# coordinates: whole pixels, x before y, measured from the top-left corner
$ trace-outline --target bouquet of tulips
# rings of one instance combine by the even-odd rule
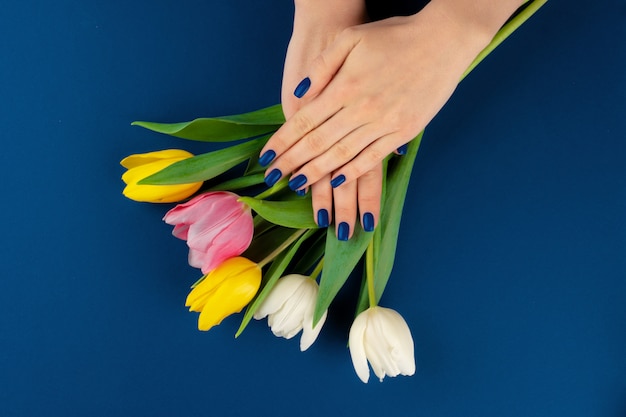
[[[236,336],[240,335],[252,319],[266,319],[275,336],[290,339],[301,331],[300,348],[303,352],[314,343],[327,317],[329,306],[357,265],[364,259],[363,278],[354,320],[348,338],[350,353],[356,373],[364,383],[369,380],[368,362],[381,382],[384,376],[411,375],[415,372],[414,345],[408,325],[396,311],[378,305],[392,271],[402,210],[414,161],[422,138],[422,133],[409,143],[406,154],[402,156],[390,156],[385,160],[380,222],[370,233],[357,226],[350,241],[339,241],[332,229],[319,227],[314,221],[310,195],[297,195],[288,188],[286,178],[267,189],[264,185],[264,169],[259,163],[258,156],[266,141],[284,122],[281,106],[277,105],[249,113],[170,124],[139,122],[133,124],[161,133],[191,140],[209,142],[237,142],[229,147],[195,156],[184,150],[170,149],[128,156],[120,162],[128,170],[121,176],[126,185],[123,194],[132,200],[156,203],[179,203],[165,214],[163,221],[173,226],[173,236],[186,241],[189,248],[188,264],[201,270],[202,276],[193,285],[185,303],[190,310],[199,313],[198,328],[205,331],[220,323],[225,317],[245,310]],[[535,0],[505,25],[487,48],[476,59],[466,74],[539,8],[547,0]]]

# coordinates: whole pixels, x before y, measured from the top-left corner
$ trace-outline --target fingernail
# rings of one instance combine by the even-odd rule
[[[331,183],[332,188],[336,188],[345,182],[346,179],[344,175],[340,175],[335,178],[331,180],[330,185]]]
[[[405,155],[407,152],[408,148],[408,144],[405,144],[397,148],[397,153],[400,155]]]
[[[299,174],[299,175],[289,181],[288,184],[289,188],[295,191],[301,188],[307,182],[307,178],[304,174]]]
[[[305,93],[309,90],[311,83],[310,77],[306,77],[300,82],[294,91],[294,95],[298,98],[299,98],[303,97]]]
[[[362,223],[364,231],[368,232],[372,232],[374,229],[374,217],[372,213],[368,212],[366,212],[363,216]]]
[[[306,188],[301,188],[303,189],[300,189],[296,191],[296,195],[300,196],[301,197],[305,196],[306,194]]]
[[[268,165],[273,161],[276,156],[276,155],[275,151],[271,150],[267,150],[259,159],[258,161],[260,165],[264,167]]]
[[[278,169],[273,169],[265,178],[264,180],[266,184],[270,187],[271,187],[281,178],[282,174],[280,170]]]
[[[317,213],[317,223],[319,227],[323,228],[328,227],[329,223],[329,218],[328,211],[325,209],[320,209]]]
[[[348,223],[344,222],[341,222],[338,226],[337,236],[338,240],[343,241],[347,241],[349,236],[350,227],[349,227]]]

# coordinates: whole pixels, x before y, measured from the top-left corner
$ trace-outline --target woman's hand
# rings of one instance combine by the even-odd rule
[[[464,0],[434,0],[420,12],[411,17],[397,17],[345,29],[328,48],[313,60],[307,70],[298,69],[297,74],[306,77],[295,91],[304,103],[270,139],[260,154],[263,162],[272,163],[266,173],[275,172],[274,179],[290,174],[293,188],[300,189],[320,182],[327,183],[330,175],[332,187],[350,183],[376,167],[384,157],[415,137],[444,105],[454,90],[466,68],[490,40],[499,27],[522,1],[518,0],[503,0],[499,3],[487,4],[487,0],[468,2]],[[298,101],[285,96],[285,102]]]
[[[293,32],[285,59],[282,89],[282,101],[283,111],[287,120],[301,108],[315,97],[312,93],[300,99],[294,94],[294,90],[298,84],[306,75],[313,62],[346,28],[361,24],[367,21],[364,0],[347,0],[340,4],[332,3],[324,6],[323,1],[317,0],[314,4],[306,1],[296,2],[296,6]],[[352,186],[333,190],[330,184],[330,174],[325,181],[320,181],[310,187],[316,223],[323,228],[332,224],[334,215],[337,236],[343,240],[349,239],[353,234],[358,205],[362,225],[365,230],[372,231],[379,217],[382,182],[382,165],[379,166]]]

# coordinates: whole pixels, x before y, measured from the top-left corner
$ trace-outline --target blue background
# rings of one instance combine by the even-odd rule
[[[353,371],[345,342],[355,299],[351,291],[342,292],[317,343],[308,351],[300,354],[297,341],[276,339],[262,322],[255,322],[235,341],[238,316],[205,334],[196,330],[197,315],[186,311],[183,300],[199,273],[186,264],[186,245],[170,235],[171,228],[160,221],[167,207],[135,203],[123,198],[119,160],[128,154],[176,146],[200,152],[209,148],[130,127],[131,120],[174,122],[247,111],[278,103],[282,63],[291,28],[292,4],[288,1],[80,1],[60,0],[5,3],[0,18],[0,94],[2,206],[0,305],[0,415],[143,416],[338,415],[465,416],[626,416],[626,34],[626,5],[622,0],[550,2],[469,76],[427,130],[410,185],[394,272],[381,304],[399,310],[413,330],[418,368],[416,375],[362,384]]]

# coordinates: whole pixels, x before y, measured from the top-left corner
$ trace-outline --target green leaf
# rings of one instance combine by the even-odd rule
[[[264,174],[253,174],[239,177],[223,182],[207,189],[207,191],[232,191],[239,190],[264,183]]]
[[[286,241],[291,236],[294,234],[294,230],[290,228],[279,227],[275,227],[258,236],[255,229],[255,236],[249,247],[242,255],[242,256],[252,260],[258,262],[265,258],[282,243]]]
[[[244,330],[252,318],[258,308],[268,295],[278,280],[283,274],[295,254],[304,241],[305,241],[314,234],[317,230],[308,230],[286,251],[282,253],[272,262],[271,266],[263,278],[264,284],[262,290],[256,295],[255,299],[251,302],[247,308],[239,328],[234,337],[238,337]]]
[[[315,326],[324,312],[329,306],[361,258],[366,249],[369,242],[373,237],[373,233],[364,232],[361,227],[356,227],[351,239],[347,242],[343,241],[339,241],[336,237],[334,228],[329,228],[327,232],[324,266],[321,276],[320,283],[320,287],[313,320]]]
[[[179,123],[160,123],[140,121],[134,121],[132,125],[140,126],[153,131],[185,139],[209,142],[224,142],[249,138],[270,133],[277,130],[285,121],[281,105],[275,105],[270,107],[247,113],[236,115],[211,118],[199,118],[192,121]]]
[[[288,201],[271,201],[261,200],[251,197],[241,197],[240,200],[249,206],[259,215],[272,223],[286,227],[295,228],[319,228],[313,219],[313,212],[310,198],[300,198]]]
[[[385,200],[381,210],[381,217],[375,234],[377,241],[375,247],[377,251],[375,256],[376,264],[374,277],[376,298],[376,303],[380,300],[392,271],[395,258],[399,228],[405,199],[412,170],[421,141],[423,135],[423,131],[409,143],[406,155],[394,158],[389,164],[387,172]],[[369,307],[369,301],[366,285],[361,291],[357,307],[357,315]]]
[[[262,147],[269,136],[265,136],[260,138],[208,153],[199,155],[177,162],[154,174],[140,181],[139,184],[160,185],[181,184],[205,181],[213,178],[223,173],[246,160],[252,155],[259,152]]]
[[[324,254],[326,234],[320,230],[319,236],[315,238],[314,242],[310,244],[305,253],[301,256],[299,260],[293,268],[294,273],[298,273],[304,275],[308,274],[313,266],[317,264]]]

